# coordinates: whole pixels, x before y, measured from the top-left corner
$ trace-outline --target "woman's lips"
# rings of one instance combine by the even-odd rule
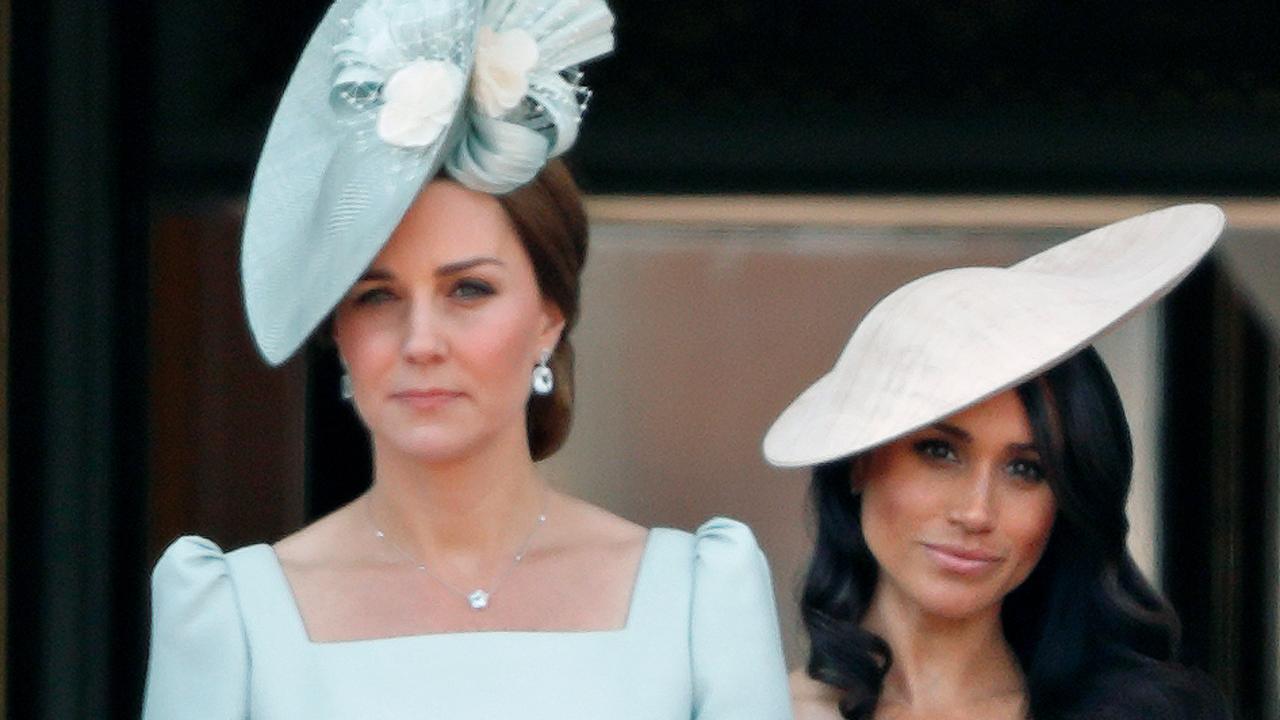
[[[424,389],[422,390],[406,390],[393,393],[392,398],[418,409],[433,409],[441,407],[464,395],[460,392],[437,389]]]
[[[1000,555],[983,550],[942,544],[923,543],[928,555],[943,569],[950,572],[966,575],[972,575],[984,572],[993,567],[1003,559]]]

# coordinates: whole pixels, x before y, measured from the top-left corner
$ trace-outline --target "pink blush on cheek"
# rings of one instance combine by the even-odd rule
[[[1028,529],[1028,539],[1021,544],[1020,551],[1023,556],[1033,559],[1032,566],[1038,563],[1046,547],[1053,530],[1056,518],[1056,507],[1051,507],[1049,512],[1045,513],[1033,527]]]
[[[894,478],[871,479],[863,486],[861,513],[864,539],[880,565],[885,566],[897,565],[893,557],[905,553],[908,558],[916,547],[915,538],[919,531],[919,520],[916,514],[923,508],[928,506],[927,498],[917,498],[915,493],[903,492],[904,488],[891,488],[884,485],[894,483]]]
[[[936,490],[931,490],[929,482],[914,478],[894,477],[869,478],[862,487],[862,513],[864,525],[871,524],[884,529],[889,533],[911,539],[916,535],[920,525],[939,513],[934,508],[938,501]]]

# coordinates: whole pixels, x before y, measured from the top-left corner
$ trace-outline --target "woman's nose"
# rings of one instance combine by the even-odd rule
[[[405,358],[412,362],[428,362],[443,355],[444,347],[442,332],[442,323],[432,302],[428,299],[415,299],[408,304],[405,322],[402,351]]]
[[[996,511],[995,484],[986,469],[979,468],[964,479],[962,486],[958,488],[949,512],[948,520],[954,524],[958,525],[967,532],[976,533],[988,532],[993,528]]]

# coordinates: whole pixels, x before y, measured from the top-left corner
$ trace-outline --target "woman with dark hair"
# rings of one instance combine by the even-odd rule
[[[1172,288],[1209,249],[1222,228],[1221,212],[1209,206],[1186,206],[1153,213],[1100,229],[1006,269],[961,268],[921,278],[886,297],[863,319],[834,369],[798,398],[776,422],[765,442],[765,454],[777,466],[813,465],[811,493],[818,532],[801,604],[810,643],[808,664],[792,676],[793,707],[797,718],[1104,718],[1116,720],[1226,718],[1223,700],[1199,675],[1177,664],[1178,620],[1169,606],[1143,577],[1126,549],[1126,504],[1133,464],[1130,434],[1117,391],[1091,340]]]
[[[587,221],[575,183],[555,156],[573,143],[584,93],[569,68],[610,49],[612,16],[600,0],[340,0],[327,15],[298,65],[267,139],[246,216],[243,261],[246,307],[255,339],[270,364],[284,362],[317,328],[331,340],[345,371],[341,388],[371,437],[373,473],[367,493],[279,542],[226,552],[201,537],[180,538],[164,553],[153,575],[153,631],[144,713],[145,718],[565,718],[775,720],[789,716],[785,676],[767,565],[746,526],[715,518],[694,533],[644,528],[551,488],[534,465],[564,443],[571,420],[573,354],[568,336],[579,312],[579,280],[587,250]]]

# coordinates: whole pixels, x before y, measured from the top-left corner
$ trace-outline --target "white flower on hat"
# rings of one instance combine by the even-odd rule
[[[385,84],[382,91],[384,103],[380,110],[377,123],[378,136],[386,143],[402,147],[425,147],[433,143],[452,120],[465,88],[465,77],[457,66],[445,61],[418,59],[397,70]]]
[[[472,88],[472,95],[477,106],[484,115],[496,118],[515,108],[529,92],[529,75],[538,61],[539,53],[537,43],[525,29],[517,28],[497,32],[487,25],[479,29]]]

